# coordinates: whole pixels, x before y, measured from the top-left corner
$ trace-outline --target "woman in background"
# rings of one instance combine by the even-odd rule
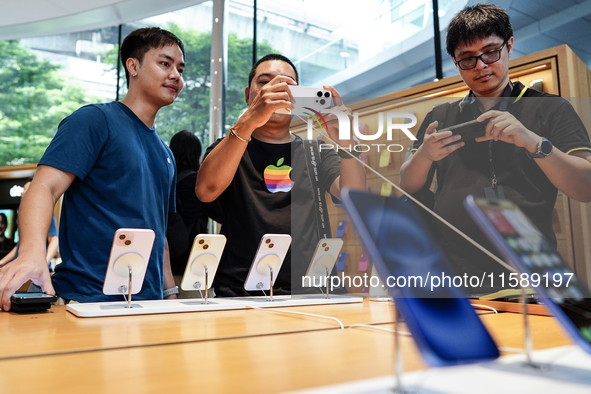
[[[179,285],[188,260],[194,237],[198,234],[207,232],[208,217],[204,212],[200,203],[195,194],[195,184],[201,160],[202,145],[197,136],[186,130],[182,130],[174,135],[171,140],[169,146],[175,158],[177,169],[176,200],[176,214],[169,215],[167,235],[172,271],[176,284]]]

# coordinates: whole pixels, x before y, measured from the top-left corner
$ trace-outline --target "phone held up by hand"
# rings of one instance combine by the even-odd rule
[[[485,130],[488,123],[488,119],[481,122],[474,120],[447,127],[437,131],[439,132],[448,131],[452,131],[452,135],[461,135],[461,141],[467,141],[472,140],[476,138],[485,136],[486,132]]]

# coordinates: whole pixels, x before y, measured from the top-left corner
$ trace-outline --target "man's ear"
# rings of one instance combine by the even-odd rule
[[[512,35],[507,41],[507,47],[509,56],[510,58],[512,54],[512,50],[514,41],[514,37]]]
[[[126,62],[126,67],[131,77],[132,76],[137,75],[137,74],[139,67],[139,62],[137,59],[133,58],[128,58]]]
[[[245,89],[245,101],[248,106],[249,106],[249,95],[250,89],[251,88],[247,87]]]

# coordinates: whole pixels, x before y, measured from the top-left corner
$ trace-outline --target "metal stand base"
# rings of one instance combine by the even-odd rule
[[[394,351],[395,354],[394,365],[395,385],[391,391],[391,393],[400,394],[411,394],[415,393],[415,390],[405,389],[402,383],[403,363],[403,355],[401,347],[400,334],[399,335],[400,325],[400,317],[399,312],[397,307],[395,305],[395,332],[394,343],[395,347]]]
[[[126,308],[131,308],[132,294],[132,281],[133,271],[131,266],[128,266],[129,271],[128,286],[128,302]]]
[[[330,278],[330,270],[325,265],[326,273],[326,292],[325,299],[329,299],[331,297],[329,296],[330,288],[329,284]]]
[[[206,266],[204,266],[205,274],[205,295],[203,299],[203,304],[208,304],[208,267]]]
[[[274,284],[273,279],[273,269],[271,265],[269,265],[268,268],[269,268],[270,280],[270,292],[269,297],[266,301],[273,302],[273,288]]]
[[[524,347],[526,356],[526,360],[523,365],[526,367],[531,368],[536,370],[547,371],[551,368],[546,364],[538,363],[534,362],[532,358],[533,346],[533,341],[530,328],[527,301],[526,289],[522,286],[521,301],[522,307],[522,311],[524,318]]]

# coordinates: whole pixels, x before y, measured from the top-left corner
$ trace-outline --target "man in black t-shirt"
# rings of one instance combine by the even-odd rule
[[[493,5],[481,5],[466,8],[453,18],[448,29],[447,49],[470,93],[462,100],[435,109],[427,115],[419,130],[412,154],[402,166],[400,184],[408,193],[415,193],[430,186],[429,172],[436,169],[435,212],[490,250],[493,250],[461,205],[468,194],[513,200],[522,209],[552,243],[556,244],[556,238],[552,229],[552,214],[558,190],[575,200],[591,201],[591,147],[586,129],[570,104],[564,99],[527,88],[518,82],[513,83],[509,80],[508,71],[514,40],[509,17],[505,11]],[[483,272],[498,271],[501,267],[438,221],[435,225],[436,236],[459,274],[477,275]],[[473,120],[488,121],[485,136],[464,142],[450,131],[436,132],[449,126]]]
[[[317,229],[313,189],[306,167],[303,140],[290,133],[291,116],[274,113],[277,109],[292,108],[293,97],[288,86],[298,84],[298,74],[292,62],[283,56],[272,54],[264,57],[255,64],[249,75],[249,85],[245,91],[245,99],[249,107],[232,128],[227,136],[215,142],[207,151],[198,175],[195,192],[202,202],[218,201],[223,215],[221,232],[228,238],[213,285],[217,296],[240,296],[249,295],[243,286],[261,237],[267,233],[292,234],[291,254],[286,259],[276,279],[274,288],[277,294],[289,294],[300,284],[319,237]],[[341,187],[346,186],[365,188],[365,174],[362,166],[355,160],[339,160],[337,153],[323,145],[320,150],[319,180],[324,192],[339,198]],[[351,141],[338,140],[338,120],[326,116],[329,136],[341,146],[351,146]],[[330,86],[325,86],[332,94],[336,105],[343,105],[338,92]],[[289,175],[280,180],[272,176],[282,172]]]

